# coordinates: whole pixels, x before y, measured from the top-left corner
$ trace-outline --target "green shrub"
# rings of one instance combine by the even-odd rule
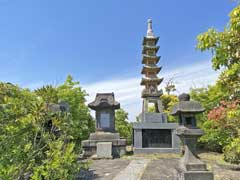
[[[203,129],[205,134],[200,138],[200,142],[203,143],[204,143],[204,147],[209,150],[217,152],[222,152],[223,147],[227,145],[231,142],[232,139],[230,130],[228,129],[223,129],[219,127],[218,122],[209,120],[208,120],[204,122],[201,128]]]
[[[9,83],[0,83],[0,179],[8,180],[17,179],[56,180],[75,179],[76,174],[83,165],[76,161],[80,151],[79,147],[76,148],[76,142],[82,140],[90,133],[93,121],[85,104],[85,98],[86,94],[69,76],[64,84],[57,87],[47,86],[41,88],[33,92],[27,89],[23,89]],[[61,112],[63,111],[54,112],[49,110],[49,103],[55,103],[61,99],[69,103],[70,107],[70,112]]]
[[[235,138],[230,144],[224,147],[224,160],[231,163],[236,164],[240,164],[240,138]]]

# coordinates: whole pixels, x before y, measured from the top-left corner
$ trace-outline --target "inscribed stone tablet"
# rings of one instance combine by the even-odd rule
[[[110,126],[110,114],[108,113],[101,113],[100,116],[100,123],[102,128],[109,128]]]

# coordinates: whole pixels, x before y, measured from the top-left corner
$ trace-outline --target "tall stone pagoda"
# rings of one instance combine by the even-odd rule
[[[143,39],[142,61],[143,67],[141,72],[144,76],[142,79],[140,84],[145,87],[144,88],[141,95],[143,99],[142,113],[139,116],[139,122],[133,123],[133,147],[134,153],[163,153],[176,152],[176,153],[180,151],[180,140],[176,135],[175,130],[179,125],[176,123],[168,123],[166,114],[163,112],[162,103],[160,98],[163,93],[162,90],[159,90],[158,87],[164,79],[157,76],[161,69],[157,64],[161,57],[156,55],[160,47],[157,44],[159,37],[154,36],[152,28],[152,22],[149,18],[148,23],[147,35]],[[153,104],[151,108],[154,108],[154,113],[153,111],[149,112],[149,104]]]
[[[142,62],[143,66],[142,71],[141,73],[146,77],[143,77],[141,81],[141,85],[145,87],[144,88],[142,92],[143,104],[143,112],[148,112],[148,104],[150,103],[154,103],[156,113],[157,112],[162,112],[162,107],[160,99],[160,97],[162,94],[162,90],[158,90],[158,85],[162,82],[163,78],[158,78],[157,74],[161,71],[161,67],[156,66],[160,59],[160,56],[156,56],[159,49],[159,45],[158,47],[157,44],[159,37],[155,37],[153,33],[152,26],[152,21],[150,18],[148,21],[148,25],[147,36],[144,37],[143,42],[143,48],[142,52],[143,56]]]

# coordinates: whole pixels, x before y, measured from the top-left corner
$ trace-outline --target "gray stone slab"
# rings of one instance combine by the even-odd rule
[[[179,180],[177,179],[178,177],[177,172],[175,168],[177,167],[178,163],[178,159],[160,159],[158,160],[154,160],[149,163],[142,176],[141,180]]]
[[[119,133],[102,132],[101,132],[97,132],[95,133],[91,133],[89,139],[92,140],[107,140],[111,139],[109,140],[116,139],[120,139],[120,137]]]
[[[83,170],[78,174],[77,179],[78,180],[111,180],[121,171],[126,168],[130,161],[128,160],[118,159],[106,160],[108,159],[104,159],[100,160],[94,160],[90,165],[89,170]]]
[[[204,171],[199,171],[193,172],[195,171],[189,171],[191,172],[187,172],[183,173],[183,176],[179,178],[181,179],[179,180],[212,180],[214,179],[213,174],[212,172]]]
[[[180,149],[178,148],[134,148],[134,154],[146,154],[161,153],[180,153]]]
[[[112,158],[112,143],[110,142],[99,142],[101,143],[97,143],[97,157],[100,158]]]
[[[142,113],[141,115],[144,122],[155,123],[165,123],[167,122],[167,118],[166,114],[162,113]]]
[[[129,165],[116,176],[112,179],[115,180],[139,180],[141,177],[145,169],[150,161],[149,159],[139,159],[137,160],[132,160]]]
[[[176,129],[178,127],[178,123],[157,123],[141,122],[135,122],[137,123],[133,123],[133,128],[136,129]]]

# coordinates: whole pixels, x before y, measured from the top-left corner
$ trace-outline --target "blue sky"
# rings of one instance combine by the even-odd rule
[[[211,70],[210,59],[210,54],[196,51],[196,36],[211,27],[221,30],[228,20],[228,14],[236,4],[230,0],[174,0],[170,1],[156,0],[90,0],[86,1],[80,0],[0,0],[0,81],[16,83],[24,87],[35,88],[47,83],[57,84],[62,82],[68,73],[73,75],[74,79],[78,80],[90,94],[89,100],[94,98],[96,91],[114,91],[126,110],[131,114],[131,120],[140,109],[141,102],[139,85],[141,66],[141,46],[142,38],[146,33],[147,19],[152,17],[154,33],[161,37],[159,42],[160,48],[159,53],[162,57],[159,64],[164,67],[159,76],[169,77],[174,75],[179,88],[178,92],[185,91],[193,86],[210,84],[217,78],[217,73]]]

